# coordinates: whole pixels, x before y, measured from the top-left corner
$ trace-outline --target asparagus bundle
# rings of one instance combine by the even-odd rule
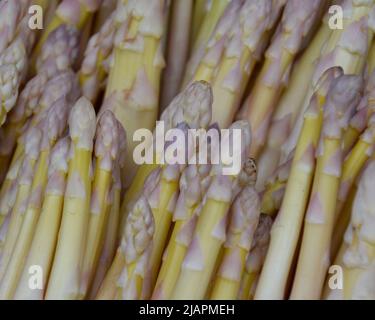
[[[293,298],[316,299],[320,298],[341,299],[374,298],[373,222],[371,197],[375,138],[374,123],[375,56],[374,52],[375,0],[194,0],[16,0],[1,0],[0,9],[0,299],[271,299]],[[332,290],[327,268],[332,263],[343,267],[344,291]],[[45,30],[34,30],[29,7],[41,5]],[[335,20],[328,8],[333,3],[344,9],[342,22],[338,12]],[[234,161],[240,165],[239,172],[223,173]],[[148,157],[153,156],[153,164],[135,165]],[[184,163],[169,163],[178,155],[184,155]],[[256,169],[253,159],[244,160],[251,154],[259,159]],[[240,129],[242,135],[235,138],[235,129]],[[246,121],[232,123],[235,117]]]

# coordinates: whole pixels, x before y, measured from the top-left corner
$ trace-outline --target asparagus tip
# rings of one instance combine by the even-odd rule
[[[96,124],[96,118],[95,111],[92,104],[87,98],[81,97],[76,103],[72,109],[70,114],[69,121],[70,134],[72,139],[77,145],[80,148],[92,150],[93,144],[93,139],[95,134]]]

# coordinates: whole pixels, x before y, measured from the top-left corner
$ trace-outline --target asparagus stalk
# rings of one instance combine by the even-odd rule
[[[368,72],[371,73],[374,71],[375,67],[375,41],[373,41],[373,43],[371,47],[369,52],[368,63]]]
[[[73,69],[78,57],[79,41],[79,34],[76,28],[65,24],[58,27],[52,32],[51,32],[43,46],[43,50],[37,58],[36,65],[37,74],[46,73],[49,79],[61,72],[71,69]]]
[[[109,0],[105,1],[102,1],[102,2],[97,12],[95,17],[94,28],[93,27],[94,33],[98,33],[102,27],[106,22],[108,18],[112,15],[115,10],[117,6],[117,0]]]
[[[91,160],[96,118],[92,104],[86,98],[82,97],[76,103],[71,112],[69,120],[70,135],[72,142],[72,157],[70,161],[62,216],[62,220],[57,243],[56,250],[46,293],[46,299],[70,299],[78,297],[81,278],[82,264],[85,247],[86,232],[89,219],[89,215],[91,192]]]
[[[132,137],[134,132],[139,128],[152,130],[158,115],[158,108],[161,72],[165,64],[163,56],[161,40],[165,32],[164,27],[165,15],[163,11],[165,0],[142,0],[138,1],[122,1],[118,7],[116,16],[117,30],[115,38],[114,61],[110,69],[105,96],[107,98],[111,97],[116,101],[112,110],[126,130],[128,135]],[[128,152],[124,170],[130,184],[136,170],[136,165],[132,157],[136,142],[129,138],[127,148]]]
[[[373,278],[375,274],[375,254],[374,245],[375,241],[374,236],[374,211],[373,196],[374,182],[375,164],[372,160],[365,170],[359,185],[358,191],[354,201],[351,221],[345,236],[345,243],[347,247],[343,256],[344,278],[344,287],[342,291],[342,299],[359,299],[363,300],[367,299],[371,300],[375,299],[375,291]]]
[[[200,62],[204,57],[208,46],[210,46],[209,42],[212,42],[214,38],[218,39],[218,37],[214,35],[220,28],[230,28],[231,23],[225,26],[223,22],[225,18],[232,9],[228,8],[229,5],[233,8],[240,6],[243,0],[236,0],[232,1],[228,0],[217,0],[215,1],[209,0],[198,1],[200,2],[195,1],[195,6],[193,18],[193,35],[191,40],[192,44],[191,54],[186,66],[182,87],[185,87],[194,77],[198,69]],[[196,12],[197,10],[206,12],[201,14],[204,18],[199,26],[197,23],[197,16]],[[218,27],[221,23],[222,27]],[[196,29],[196,34],[194,29]]]
[[[141,299],[148,296],[150,288],[149,278],[150,266],[149,261],[153,243],[153,236],[155,228],[152,212],[147,200],[142,196],[135,204],[132,211],[128,216],[123,239],[121,245],[123,251],[125,255],[125,265],[117,285],[118,287],[116,295],[118,299],[131,300]]]
[[[1,102],[0,117],[0,127],[4,124],[8,112],[13,108],[16,103],[20,86],[26,69],[26,50],[23,41],[17,37],[2,53],[0,56],[0,98]]]
[[[34,50],[33,54],[32,61],[36,61],[36,60],[39,55],[43,50],[43,46],[52,31],[64,24],[75,27],[79,30],[82,30],[86,23],[98,8],[102,0],[63,0],[57,8],[53,17],[46,28],[43,32],[41,37],[38,42]]]
[[[163,113],[160,120],[164,123],[165,129],[167,131],[172,128],[176,128],[178,124],[185,123],[192,129],[205,128],[207,127],[211,120],[212,91],[208,83],[202,81],[198,82],[195,82],[190,85],[177,96],[175,98]],[[134,202],[139,196],[145,180],[150,173],[158,164],[153,165],[142,165],[138,170],[134,180],[126,193],[122,204],[121,211],[126,218],[126,212],[129,212]],[[163,155],[157,153],[156,152],[155,157],[157,164]],[[124,226],[124,219],[121,225]]]
[[[214,97],[213,110],[213,122],[217,122],[221,128],[227,128],[232,122],[241,101],[242,96],[259,55],[260,55],[264,46],[264,38],[275,23],[280,12],[283,6],[283,1],[278,2],[268,1],[257,1],[249,0],[244,2],[241,8],[239,17],[235,22],[230,31],[230,38],[227,44],[224,56],[213,81],[213,93]]]
[[[334,229],[331,246],[331,257],[335,257],[341,244],[346,229],[350,220],[350,215],[351,211],[346,208],[350,201],[351,197],[356,194],[356,190],[355,181],[359,176],[369,158],[373,155],[374,151],[373,147],[375,142],[375,132],[374,130],[375,118],[374,114],[369,121],[368,127],[364,133],[363,133],[351,152],[345,160],[343,166],[343,170],[340,182],[340,187],[336,206],[336,210],[334,222]]]
[[[363,83],[362,78],[358,76],[341,76],[332,88],[329,100],[324,111],[323,126],[317,154],[317,163],[312,190],[306,214],[301,247],[291,295],[291,299],[316,299],[320,298],[324,280],[329,264],[330,239],[332,235],[336,203],[342,169],[343,156],[341,146],[341,139],[358,102]]]
[[[0,144],[8,144],[4,151],[0,153],[0,159],[1,169],[5,169],[1,173],[1,178],[4,176],[10,161],[10,169],[14,162],[24,151],[25,137],[21,135],[28,127],[36,125],[40,119],[39,115],[43,115],[43,111],[47,109],[56,101],[65,95],[69,103],[73,103],[78,98],[80,90],[76,76],[71,70],[69,70],[57,75],[48,81],[48,77],[44,73],[37,76],[28,83],[22,92],[16,108],[11,111],[9,120],[4,127],[4,136]],[[17,143],[17,146],[12,159],[12,154]],[[31,121],[26,125],[27,120],[32,117]]]
[[[249,183],[250,177],[244,172],[242,172],[246,178],[240,175],[236,180],[236,176],[222,175],[223,165],[214,165],[211,172],[212,178],[203,206],[200,212],[192,239],[184,259],[180,273],[175,285],[171,298],[174,299],[203,299],[207,292],[210,280],[213,274],[219,253],[225,240],[226,232],[225,230],[227,221],[228,212],[233,198],[237,195],[239,190],[236,190],[236,184],[242,180],[243,184]],[[241,145],[241,149],[238,155],[243,162],[245,155],[249,149],[251,137],[249,125],[245,120],[232,124],[231,129],[237,128],[242,130]],[[228,140],[223,143],[229,143]]]
[[[203,22],[207,19],[206,15],[210,11],[206,9],[211,9],[212,3],[214,1],[208,0],[195,0],[193,3],[193,11],[192,15],[191,32],[190,41],[193,43],[196,39],[199,34],[200,29]]]
[[[12,254],[19,233],[22,225],[31,188],[34,174],[34,169],[39,155],[40,145],[42,134],[40,129],[35,127],[27,131],[27,141],[25,141],[25,154],[18,177],[18,188],[15,203],[12,209],[7,236],[4,245],[2,258],[0,262],[0,279],[2,280]]]
[[[262,196],[262,200],[261,211],[268,214],[274,214],[280,209],[283,198],[285,191],[286,184],[289,177],[293,161],[293,159],[295,152],[294,148],[284,160],[284,155],[280,160],[280,164],[277,168],[274,174],[267,180],[266,187],[264,191]],[[324,105],[330,87],[328,82],[324,84],[325,75],[321,78],[322,83],[320,86],[318,83],[318,87],[314,93],[312,100],[318,101],[319,109]],[[298,134],[294,129],[291,134]],[[332,79],[328,78],[328,81],[332,81]],[[333,68],[332,72],[335,72]]]
[[[62,25],[50,34],[43,48],[43,54],[38,60],[38,74],[28,82],[22,91],[16,105],[11,111],[4,129],[4,140],[2,144],[6,142],[7,148],[0,153],[0,160],[1,168],[4,168],[0,176],[0,181],[2,181],[7,168],[18,137],[26,121],[39,106],[39,100],[42,94],[53,97],[55,93],[60,94],[66,94],[74,100],[78,97],[77,89],[78,85],[75,79],[68,79],[76,76],[68,69],[75,63],[77,52],[77,47],[78,43],[77,34],[74,28]],[[44,88],[49,80],[51,80],[51,87]],[[56,81],[60,82],[57,86],[53,86]],[[62,92],[64,88],[68,88],[66,92]],[[52,89],[50,91],[43,89]],[[68,89],[69,85],[72,88]]]
[[[308,200],[315,167],[315,151],[318,143],[322,122],[322,108],[325,101],[325,96],[330,89],[333,80],[343,72],[338,68],[332,68],[325,72],[323,76],[320,80],[316,89],[317,94],[312,97],[309,107],[305,113],[303,126],[294,155],[288,181],[285,188],[285,194],[282,201],[280,210],[271,231],[271,236],[270,245],[260,277],[255,295],[255,299],[283,299],[285,294],[287,278],[289,273],[299,237],[303,219]],[[277,263],[278,269],[273,268]],[[330,103],[330,96],[327,103]]]
[[[322,48],[320,57],[316,62],[314,74],[310,80],[310,86],[308,90],[300,113],[295,125],[294,130],[297,134],[291,135],[283,146],[283,154],[289,154],[294,148],[298,139],[298,133],[300,133],[303,123],[303,113],[307,108],[315,86],[318,80],[325,71],[334,66],[341,66],[345,74],[355,74],[359,75],[363,73],[365,63],[369,47],[373,37],[373,32],[371,28],[371,20],[369,16],[373,3],[371,0],[367,2],[348,0],[344,0],[341,5],[345,10],[344,23],[343,21],[344,28],[331,32],[330,36]],[[355,36],[355,42],[353,39]]]
[[[168,245],[165,250],[162,263],[152,297],[152,299],[170,299],[174,286],[179,274],[183,260],[185,256],[193,233],[199,207],[204,195],[207,191],[210,181],[209,173],[211,168],[211,163],[205,164],[189,165],[184,171],[181,176],[179,186],[179,195],[173,217],[174,225]]]
[[[10,216],[8,214],[3,221],[2,225],[0,227],[0,259],[1,261],[3,247],[5,240],[7,232],[9,225]]]
[[[366,87],[364,94],[357,108],[356,113],[351,120],[349,126],[344,135],[343,142],[343,148],[344,154],[347,154],[352,148],[358,140],[360,135],[366,128],[367,122],[374,112],[375,88],[375,71],[368,76]]]
[[[356,112],[350,121],[348,128],[344,134],[342,146],[344,154],[348,154],[356,143],[358,139],[361,134],[366,128],[367,121],[368,115],[367,101],[367,97],[365,94],[357,107]]]
[[[265,54],[266,58],[261,71],[257,79],[253,90],[245,103],[248,111],[247,117],[252,126],[254,137],[254,142],[251,148],[251,156],[258,157],[262,147],[264,146],[272,117],[273,112],[277,104],[283,85],[283,81],[288,75],[295,59],[316,21],[322,1],[296,0],[292,0],[287,2],[279,28],[276,32],[271,45]]]
[[[66,129],[69,107],[64,98],[56,102],[48,111],[46,118],[42,121],[41,126],[42,137],[39,156],[35,167],[35,171],[23,220],[11,257],[0,285],[0,299],[10,299],[13,297],[17,284],[22,272],[22,268],[25,262],[39,217],[41,210],[44,191],[46,187],[48,171],[47,165],[49,160],[51,150],[55,143]]]
[[[103,83],[108,75],[108,71],[104,65],[111,55],[114,47],[114,40],[116,29],[115,12],[109,16],[98,32],[91,37],[84,54],[84,60],[83,60],[79,75],[80,81],[82,88],[83,94],[94,103],[95,103],[103,86]]]
[[[242,3],[242,1],[231,1],[224,11],[210,37],[204,47],[202,47],[198,53],[192,55],[190,62],[187,66],[186,76],[189,76],[188,80],[192,79],[195,80],[203,80],[212,83],[216,72],[221,62],[225,50],[225,46],[228,41],[232,26],[238,18]],[[189,75],[189,71],[190,65],[194,65],[193,74]]]
[[[19,81],[18,74],[16,68],[12,65],[4,65],[0,67],[0,98],[1,102],[0,119],[0,126],[4,124],[6,117],[7,113],[12,109],[16,102],[18,94],[18,87]]]
[[[261,214],[259,218],[259,222],[257,228],[255,232],[250,251],[247,257],[245,268],[242,277],[240,287],[238,294],[238,298],[242,300],[253,299],[255,291],[256,285],[267,251],[269,245],[271,226],[272,228],[272,218],[267,215]]]
[[[15,197],[17,193],[18,187],[18,175],[23,161],[23,157],[21,157],[16,160],[14,165],[12,169],[7,172],[6,178],[1,188],[0,195],[0,227],[4,220],[10,213],[14,205],[15,201]]]
[[[43,204],[38,221],[36,225],[34,235],[30,244],[30,249],[27,255],[27,258],[23,266],[23,270],[17,288],[15,292],[14,299],[25,299],[38,300],[43,299],[47,286],[47,282],[51,268],[59,230],[63,206],[68,165],[70,141],[67,136],[57,142],[51,152],[48,169],[48,179],[44,195]],[[42,278],[43,288],[40,290],[33,290],[29,288],[29,279],[30,277],[29,268],[36,265],[43,269],[43,280]]]
[[[236,299],[240,288],[241,281],[241,277],[245,269],[246,259],[251,248],[255,232],[258,224],[260,212],[260,203],[259,196],[253,186],[247,186],[240,194],[233,204],[231,221],[227,233],[227,238],[224,247],[224,251],[218,272],[214,281],[213,290],[210,298],[216,300],[232,300]]]
[[[90,215],[88,227],[86,246],[83,263],[81,288],[80,293],[82,297],[85,297],[91,283],[98,261],[104,236],[105,226],[108,212],[107,207],[108,197],[112,183],[112,177],[115,165],[118,161],[119,154],[124,154],[126,142],[126,136],[123,128],[111,111],[107,110],[100,117],[97,124],[95,148],[95,170],[92,188]]]
[[[273,215],[277,213],[281,206],[285,192],[286,185],[290,174],[294,156],[294,152],[291,153],[284,163],[278,166],[274,174],[267,180],[266,187],[262,195],[261,202],[261,212],[266,214]]]
[[[155,221],[155,230],[153,246],[150,257],[150,284],[153,289],[157,278],[164,250],[168,242],[169,231],[172,224],[172,219],[178,194],[179,179],[181,172],[181,168],[178,164],[173,166],[167,166],[162,169],[158,185],[156,194],[150,202],[151,207]]]
[[[178,94],[182,79],[186,61],[188,57],[189,45],[189,33],[185,31],[190,29],[193,4],[193,0],[178,0],[173,2],[172,1],[171,15],[169,25],[171,32],[169,32],[168,40],[166,66],[163,77],[161,97],[161,103],[160,103],[162,110],[166,108],[174,97]]]
[[[152,267],[150,278],[152,288],[154,287],[157,277],[164,250],[166,246],[169,232],[172,222],[173,214],[175,207],[179,189],[179,182],[182,171],[186,165],[177,164],[175,165],[167,165],[163,167],[159,185],[159,194],[156,195],[154,201],[150,202],[155,221],[155,230],[153,248],[151,252],[150,263]],[[212,98],[211,94],[207,95],[204,90],[199,97],[199,91],[195,94],[185,96],[186,101],[181,102],[183,106],[188,107],[190,114],[198,125],[198,128],[206,128],[211,120],[211,110]],[[184,131],[189,129],[188,123],[181,123],[178,127]],[[186,151],[187,157],[192,154],[195,154],[194,150],[189,150],[194,146],[190,146]],[[189,132],[185,132],[185,138],[188,139]],[[191,96],[194,96],[194,101],[191,100]],[[186,164],[189,159],[186,158]]]
[[[78,42],[77,33],[74,28],[62,25],[50,34],[46,42],[43,47],[43,54],[39,57],[37,62],[38,72],[36,76],[28,82],[22,91],[16,105],[9,114],[9,119],[5,129],[5,137],[9,148],[7,153],[1,153],[0,158],[2,162],[2,167],[7,168],[9,159],[12,152],[21,128],[25,125],[26,119],[32,115],[32,109],[35,109],[42,94],[47,81],[68,70],[75,62],[77,55],[77,49]],[[70,85],[71,81],[64,79],[68,81],[62,84],[62,87]],[[52,93],[48,92],[47,95]]]
[[[258,169],[257,190],[262,191],[267,183],[267,179],[274,173],[280,162],[282,151],[282,145],[286,142],[301,111],[302,105],[314,71],[315,62],[318,58],[320,54],[322,46],[329,36],[332,31],[328,26],[328,22],[324,22],[315,36],[301,57],[296,63],[291,72],[290,79],[273,115],[271,122],[266,144],[259,157],[258,164]]]
[[[102,300],[116,299],[117,287],[117,283],[119,278],[125,265],[125,253],[121,245],[117,250],[114,258],[110,268],[107,273],[95,299]],[[152,197],[158,190],[157,186],[159,185],[160,179],[161,168],[155,168],[150,174],[147,178],[144,184],[143,192],[143,196],[150,202]],[[121,230],[121,242],[125,232]],[[126,226],[126,221],[124,224],[124,229]],[[135,204],[134,202],[133,208]]]
[[[100,287],[107,272],[110,267],[116,253],[117,238],[117,234],[119,233],[118,227],[120,222],[120,213],[121,191],[120,168],[118,164],[115,169],[110,197],[113,200],[107,208],[109,217],[106,226],[104,242],[97,267],[95,271],[95,275],[92,282],[91,288],[88,295],[89,299],[94,299],[97,295]]]
[[[22,3],[18,1],[7,0],[0,2],[0,55],[13,40],[16,36],[17,26],[19,22],[22,15]]]

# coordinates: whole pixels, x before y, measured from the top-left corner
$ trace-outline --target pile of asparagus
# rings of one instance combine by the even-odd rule
[[[0,299],[375,299],[375,0],[1,0],[0,9]],[[136,164],[133,156],[138,144],[134,138],[138,129],[154,130],[157,121],[162,121],[166,129],[180,129],[187,141],[192,129],[213,131],[218,138],[205,141],[211,158],[206,163],[190,162],[188,157],[200,157],[202,141],[188,145],[184,164]],[[212,156],[220,153],[221,145],[230,145],[239,130],[241,140],[240,157],[241,169],[237,174],[225,175],[223,169],[229,165],[224,159],[214,163]],[[167,144],[160,151],[150,143],[146,149],[156,161],[167,157]],[[43,29],[31,28],[30,19],[42,19]],[[331,5],[339,6],[344,14],[332,17]],[[36,4],[43,14],[39,16],[30,8]],[[229,129],[229,135],[220,134],[222,129]]]

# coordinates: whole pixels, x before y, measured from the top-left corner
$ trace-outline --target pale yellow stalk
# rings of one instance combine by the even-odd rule
[[[121,190],[120,169],[118,165],[114,174],[113,182],[110,197],[112,199],[112,203],[107,207],[108,213],[108,219],[106,226],[104,242],[96,270],[95,271],[95,275],[92,282],[88,297],[90,299],[95,299],[98,293],[100,287],[107,272],[110,267],[113,260],[115,256],[117,243],[117,239],[119,231],[120,217]]]
[[[255,299],[283,299],[285,295],[287,280],[291,267],[298,241],[305,211],[307,206],[315,168],[315,153],[318,143],[322,122],[322,108],[325,101],[325,97],[330,88],[332,81],[338,76],[342,74],[341,68],[334,68],[327,71],[320,80],[315,90],[316,92],[310,102],[310,106],[305,113],[303,127],[295,150],[291,168],[284,195],[279,212],[271,231],[271,238],[270,245],[260,277],[255,295]],[[279,266],[275,270],[275,265]]]
[[[260,212],[260,201],[259,196],[252,185],[244,188],[236,199],[231,209],[231,221],[227,231],[226,241],[224,247],[220,265],[215,277],[210,299],[217,300],[233,300],[237,299],[241,284],[241,277],[245,270],[246,261],[250,251],[255,234],[256,229],[258,225]]]
[[[247,118],[251,125],[254,135],[254,142],[251,148],[251,156],[257,158],[266,142],[267,135],[274,110],[278,102],[285,79],[289,77],[292,66],[297,55],[301,50],[305,40],[310,34],[311,30],[319,16],[320,8],[322,4],[322,0],[290,0],[286,4],[282,19],[270,46],[265,54],[265,61],[252,91],[245,104],[247,105]]]
[[[109,212],[108,207],[109,196],[112,182],[113,171],[119,159],[119,154],[124,154],[126,143],[126,137],[125,132],[122,126],[117,120],[111,111],[107,110],[99,118],[96,131],[95,154],[95,170],[93,179],[89,222],[87,234],[86,247],[84,255],[80,293],[82,299],[86,296],[93,278],[97,266],[101,251]]]
[[[25,142],[25,155],[18,176],[18,186],[17,193],[14,205],[10,214],[11,214],[8,231],[5,242],[1,261],[0,262],[0,281],[2,279],[12,255],[23,221],[32,185],[35,167],[39,156],[41,137],[42,139],[42,131],[38,128],[31,128],[27,133],[28,138]]]
[[[189,50],[189,42],[190,34],[186,31],[190,29],[193,5],[194,1],[192,0],[179,0],[171,2],[171,15],[169,23],[168,41],[166,59],[166,68],[164,72],[163,77],[160,106],[163,111],[178,93],[180,89],[184,70]]]
[[[43,201],[43,197],[47,182],[48,170],[48,166],[51,150],[56,142],[64,132],[67,126],[67,120],[70,108],[64,98],[55,103],[48,111],[48,113],[40,126],[42,133],[42,138],[39,152],[40,152],[37,162],[35,166],[35,171],[31,187],[26,209],[21,227],[10,259],[3,278],[0,283],[0,299],[12,299],[18,282],[22,272],[36,227],[42,207]]]
[[[158,115],[161,73],[165,65],[163,56],[162,39],[165,32],[165,18],[164,8],[165,0],[149,0],[127,1],[122,0],[119,4],[116,15],[116,27],[114,55],[110,68],[105,95],[105,99],[113,99],[114,103],[110,105],[111,109],[126,130],[127,134],[131,137],[137,129],[153,129]],[[137,142],[129,138],[127,147],[128,151],[124,169],[127,179],[127,186],[131,183],[137,170],[137,166],[132,157]],[[105,104],[102,109],[109,106]]]
[[[250,177],[243,171],[239,176],[233,175],[223,175],[222,171],[225,165],[214,165],[211,171],[212,179],[206,195],[206,198],[199,214],[194,232],[185,257],[171,297],[173,299],[196,299],[200,300],[205,298],[214,271],[218,260],[220,251],[225,241],[228,212],[234,197],[238,194],[240,185],[244,186],[249,183]],[[245,160],[246,152],[248,152],[251,140],[250,128],[246,121],[242,121],[232,124],[231,129],[236,128],[241,129],[242,133],[241,138],[242,143],[241,150],[236,150],[243,164]],[[230,143],[228,140],[223,143]]]
[[[44,195],[43,204],[41,211],[30,246],[20,279],[15,292],[14,299],[40,300],[44,298],[48,280],[54,256],[62,213],[68,168],[70,139],[66,137],[57,142],[51,153],[48,169],[48,180]],[[29,287],[30,271],[33,266],[39,266],[43,272],[41,282],[43,288],[35,289]]]
[[[164,124],[165,132],[170,129],[175,128],[180,124],[186,125],[192,129],[207,128],[211,120],[212,108],[212,93],[211,88],[206,82],[200,81],[191,84],[177,96],[163,113],[160,120]],[[144,184],[145,180],[152,170],[158,167],[164,158],[164,148],[161,150],[156,150],[156,143],[157,133],[155,130],[152,144],[146,141],[145,149],[153,148],[154,160],[154,164],[147,164],[141,165],[132,184],[126,193],[122,204],[121,211],[123,215],[123,220],[121,226],[121,230],[123,230],[124,222],[126,216],[134,202],[139,196]]]
[[[229,9],[228,6],[230,4],[237,7],[241,4],[241,0],[236,0],[232,1],[226,0],[199,0],[200,3],[195,2],[195,10],[204,11],[204,18],[199,26],[196,24],[196,11],[193,15],[193,33],[191,41],[191,51],[189,60],[186,66],[182,87],[183,88],[193,79],[195,74],[197,73],[198,67],[205,54],[210,41],[214,38],[215,29],[218,30],[218,26],[223,19]]]
[[[319,299],[322,293],[323,285],[327,270],[329,266],[329,253],[335,215],[336,201],[338,195],[344,157],[341,147],[341,140],[350,119],[360,99],[363,82],[362,77],[345,75],[338,78],[332,87],[324,112],[323,126],[317,153],[317,164],[314,176],[314,181],[306,214],[301,246],[290,299]]]
[[[257,282],[266,256],[269,244],[270,237],[270,233],[273,221],[271,217],[267,215],[261,214],[259,218],[259,222],[257,228],[255,232],[250,251],[247,258],[245,267],[244,271],[242,275],[240,287],[238,294],[238,299],[243,300],[253,299],[256,287]]]
[[[89,216],[91,192],[92,167],[91,169],[93,141],[95,132],[96,120],[95,112],[92,105],[86,98],[82,97],[76,103],[71,112],[69,120],[69,129],[72,142],[71,150],[72,154],[69,164],[69,168],[63,208],[62,219],[57,242],[55,255],[48,283],[45,299],[77,299],[79,292],[79,288],[82,277],[82,267]]]
[[[221,63],[216,72],[215,78],[212,82],[214,99],[213,110],[213,123],[217,122],[220,128],[227,128],[232,122],[239,106],[242,100],[242,96],[257,61],[261,55],[264,48],[264,43],[263,39],[273,27],[284,5],[284,1],[276,2],[269,0],[246,0],[241,7],[239,16],[232,26],[229,33],[229,37]]]
[[[269,177],[273,175],[280,162],[282,147],[288,137],[292,132],[295,123],[301,110],[305,98],[305,94],[309,87],[311,78],[314,72],[314,63],[319,56],[324,43],[332,32],[327,23],[322,23],[321,27],[293,68],[290,79],[273,115],[270,126],[270,130],[267,136],[266,144],[258,159],[258,169],[257,190],[262,191],[266,184]]]
[[[350,300],[375,300],[375,234],[374,225],[375,217],[374,208],[375,208],[373,195],[375,186],[375,162],[371,161],[365,170],[359,183],[358,191],[355,197],[350,223],[345,235],[345,249],[343,249],[342,263],[344,279],[343,280],[343,289],[340,291],[341,299]]]

